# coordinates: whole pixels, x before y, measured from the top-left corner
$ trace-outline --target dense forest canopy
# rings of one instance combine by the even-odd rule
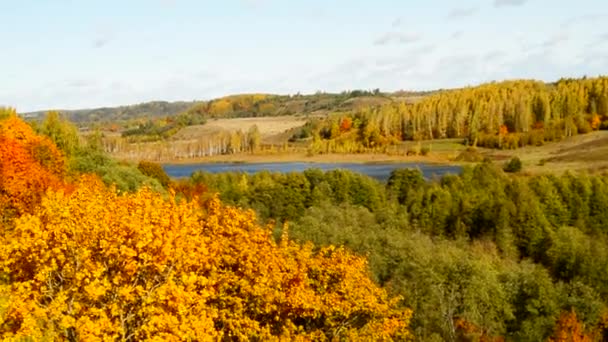
[[[386,184],[345,170],[323,172],[314,168],[301,173],[216,174],[195,173],[187,183],[191,187],[219,193],[224,202],[255,210],[263,221],[289,222],[289,235],[298,242],[312,241],[318,246],[337,244],[368,256],[374,279],[393,294],[404,296],[403,306],[413,309],[412,329],[419,340],[482,340],[542,341],[553,335],[568,334],[574,326],[584,338],[599,340],[607,338],[608,279],[604,276],[608,261],[608,176],[565,175],[512,176],[503,172],[499,164],[483,163],[465,169],[461,175],[426,181],[418,170],[403,169],[394,171]],[[284,227],[278,223],[274,234],[279,237]]]

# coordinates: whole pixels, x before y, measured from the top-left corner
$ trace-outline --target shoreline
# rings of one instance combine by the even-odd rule
[[[154,161],[164,165],[182,165],[210,163],[208,164],[219,163],[249,164],[301,162],[302,163],[343,163],[366,164],[395,163],[421,163],[441,165],[460,165],[461,163],[452,161],[445,157],[435,155],[425,156],[410,156],[379,154],[321,154],[312,156],[308,156],[303,153],[288,153],[284,154],[246,154],[218,155],[200,158],[182,159],[165,159]],[[127,159],[116,156],[119,159],[132,162],[137,162],[140,160]]]

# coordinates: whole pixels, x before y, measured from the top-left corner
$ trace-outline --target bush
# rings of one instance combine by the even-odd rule
[[[472,162],[480,162],[484,160],[484,156],[479,152],[477,150],[475,147],[467,147],[467,149],[461,152],[455,159],[455,161]]]
[[[583,118],[581,118],[577,120],[576,123],[577,130],[579,134],[585,134],[589,133],[594,130],[593,129],[591,125],[588,121]]]
[[[420,153],[422,156],[426,156],[430,153],[430,149],[431,150],[429,146],[425,146],[421,148]]]
[[[491,134],[481,133],[478,140],[477,146],[489,148],[500,148],[501,143],[500,142],[500,137],[496,135]]]
[[[518,157],[514,157],[504,166],[504,170],[505,172],[514,173],[521,171],[522,167],[522,163],[520,159]]]
[[[406,152],[406,155],[409,156],[415,156],[419,154],[420,150],[417,146],[411,146],[410,148],[409,146]]]
[[[543,130],[532,130],[532,131],[528,133],[527,139],[528,141],[528,145],[535,146],[540,146],[544,145],[545,135]]]
[[[155,177],[147,176],[134,165],[126,163],[119,163],[100,151],[96,151],[89,149],[77,152],[70,160],[70,170],[77,174],[96,174],[103,180],[106,185],[110,185],[114,184],[120,191],[133,192],[144,186],[148,186],[157,191],[162,193],[164,190],[159,181]]]
[[[512,133],[514,134],[508,134],[504,137],[503,144],[503,148],[506,149],[516,149],[519,147],[520,143],[520,138],[519,134],[518,134]]]
[[[161,185],[167,189],[171,181],[169,176],[166,173],[161,165],[157,163],[146,161],[140,161],[137,167],[140,172],[147,176],[158,180]]]

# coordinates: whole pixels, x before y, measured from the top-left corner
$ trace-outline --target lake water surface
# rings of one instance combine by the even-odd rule
[[[189,177],[194,171],[201,171],[213,173],[232,172],[244,172],[250,174],[265,171],[286,173],[291,172],[301,172],[307,169],[313,168],[317,168],[325,171],[339,169],[344,169],[363,174],[372,177],[381,181],[386,181],[393,170],[400,168],[415,168],[420,169],[426,179],[430,179],[434,177],[440,177],[446,174],[459,174],[461,171],[461,167],[452,165],[442,165],[419,163],[320,163],[295,162],[279,162],[275,163],[210,163],[163,165],[164,169],[171,178],[180,178]]]

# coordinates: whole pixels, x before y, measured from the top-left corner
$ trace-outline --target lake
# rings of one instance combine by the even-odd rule
[[[187,164],[167,164],[163,166],[168,175],[173,178],[182,178],[189,177],[194,171],[203,171],[211,173],[234,172],[256,173],[262,171],[279,172],[283,173],[294,172],[301,172],[307,169],[316,168],[326,171],[338,169],[344,169],[363,174],[372,177],[381,181],[386,181],[393,170],[400,168],[415,168],[420,169],[426,179],[430,179],[434,177],[440,177],[446,174],[459,174],[462,168],[460,166],[417,163],[326,163],[288,162],[277,162],[275,163],[209,163]]]

